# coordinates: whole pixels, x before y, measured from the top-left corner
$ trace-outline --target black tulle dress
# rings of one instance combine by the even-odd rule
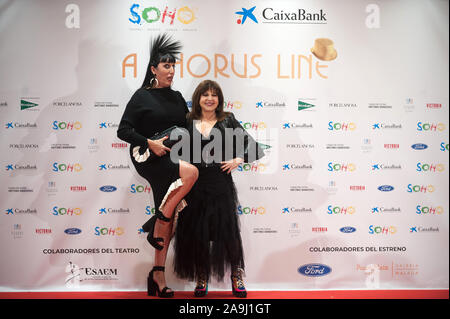
[[[175,233],[174,245],[175,249],[174,258],[174,269],[177,276],[184,279],[196,280],[204,276],[208,279],[215,277],[218,281],[222,281],[228,269],[245,268],[239,221],[237,214],[238,198],[232,175],[222,171],[220,165],[220,161],[207,164],[203,156],[200,163],[191,162],[199,169],[199,177],[186,198],[188,205],[179,215]],[[253,160],[263,156],[263,152],[251,136],[247,134],[231,113],[224,121],[218,122],[213,127],[221,132],[223,154],[225,154],[225,128],[236,128],[241,130],[241,137],[245,144],[244,150],[241,152],[234,150],[233,158],[240,157],[247,161],[249,160],[248,149],[255,150],[259,153]],[[202,137],[201,148],[203,153],[207,144],[217,137],[211,135],[207,138]],[[199,133],[192,122],[187,125],[191,138],[191,148],[193,135]],[[230,159],[222,157],[222,161]]]

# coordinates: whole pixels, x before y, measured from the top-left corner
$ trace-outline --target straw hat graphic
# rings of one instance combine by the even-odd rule
[[[311,47],[311,52],[319,59],[323,61],[330,61],[334,60],[337,56],[337,53],[334,47],[334,43],[331,39],[325,38],[317,38],[314,43],[314,47],[312,49]]]

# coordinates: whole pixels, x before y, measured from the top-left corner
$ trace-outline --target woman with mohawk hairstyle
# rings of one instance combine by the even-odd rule
[[[181,46],[180,41],[174,41],[166,34],[156,36],[151,45],[150,59],[143,84],[133,95],[127,105],[118,128],[117,136],[130,144],[130,156],[136,171],[151,184],[155,207],[155,215],[142,226],[143,231],[148,232],[147,240],[156,249],[154,266],[148,277],[148,295],[163,297],[173,297],[174,292],[166,286],[164,272],[167,252],[172,235],[174,216],[187,205],[184,198],[198,178],[198,168],[182,160],[172,161],[169,155],[170,149],[162,143],[168,136],[155,140],[149,139],[155,134],[173,126],[186,127],[186,114],[188,110],[185,100],[180,92],[172,90],[171,85],[173,81],[177,56],[180,52]],[[151,153],[155,153],[154,158],[149,158]]]

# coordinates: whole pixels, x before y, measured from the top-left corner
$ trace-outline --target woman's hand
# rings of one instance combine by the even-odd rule
[[[162,138],[157,140],[153,140],[149,139],[147,140],[148,142],[149,149],[158,156],[160,157],[164,155],[168,152],[170,152],[170,148],[166,147],[163,143],[164,140],[168,139],[168,136],[166,136]]]
[[[244,162],[245,161],[241,158],[235,158],[233,159],[228,161],[224,161],[220,163],[222,164],[221,167],[222,171],[227,171],[228,174],[230,174],[232,170],[233,170],[239,166],[240,164]]]

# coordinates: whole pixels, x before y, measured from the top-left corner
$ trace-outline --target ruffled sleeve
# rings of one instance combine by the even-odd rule
[[[226,118],[228,126],[234,129],[234,133],[236,137],[235,150],[235,158],[238,157],[243,158],[245,162],[249,163],[262,158],[265,154],[259,143],[255,141],[253,137],[246,131],[235,117],[233,113],[229,113],[228,117]],[[243,147],[239,147],[239,146],[243,144]]]

